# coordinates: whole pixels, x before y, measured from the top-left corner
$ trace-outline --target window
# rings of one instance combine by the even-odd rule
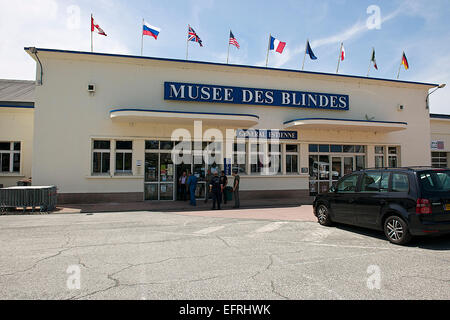
[[[380,190],[380,184],[382,177],[382,176],[381,172],[368,172],[363,175],[361,188],[361,192],[379,192]]]
[[[393,173],[392,176],[392,192],[408,192],[409,190],[409,182],[408,177],[406,174],[398,173]]]
[[[298,145],[296,144],[286,144],[286,173],[297,173],[299,172],[298,163]]]
[[[270,143],[268,144],[269,150],[269,155],[268,153],[269,158],[268,171],[271,174],[277,174],[275,173],[281,174],[282,172],[281,155],[282,157],[281,150],[281,145],[278,143]]]
[[[260,173],[262,170],[263,166],[263,162],[262,162],[265,158],[265,151],[267,151],[267,144],[262,143],[259,143],[255,144],[251,144],[250,147],[250,157],[251,169],[251,173]]]
[[[356,171],[361,170],[365,168],[365,156],[361,155],[356,155],[355,157],[356,167]]]
[[[397,147],[388,147],[388,166],[394,168],[398,167],[397,149]]]
[[[432,167],[439,168],[446,168],[447,166],[447,153],[445,152],[433,152],[431,153],[432,157]]]
[[[0,142],[0,173],[20,173],[20,158],[21,142]]]
[[[354,174],[355,175],[351,175],[338,182],[336,189],[337,192],[345,193],[346,192],[355,192],[356,190],[357,183],[358,179],[358,175]]]
[[[381,168],[385,167],[385,147],[383,146],[375,146],[375,167],[377,168]]]
[[[128,174],[132,173],[132,141],[116,141],[116,157],[115,174]]]
[[[244,143],[234,143],[233,146],[233,157],[232,170],[238,170],[238,174],[246,173],[246,144]]]
[[[92,174],[109,174],[110,170],[110,141],[104,140],[93,140],[93,157]]]
[[[159,141],[155,140],[149,140],[145,141],[145,149],[150,150],[158,150],[159,148]]]
[[[389,181],[390,173],[388,172],[383,172],[382,175],[380,183],[380,192],[388,192],[389,188]]]
[[[420,172],[419,179],[423,192],[424,190],[428,193],[443,192],[450,192],[450,171],[446,170],[447,171],[432,171],[421,173]]]

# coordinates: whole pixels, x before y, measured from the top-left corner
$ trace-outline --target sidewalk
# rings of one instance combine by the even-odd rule
[[[285,200],[247,200],[242,203],[240,209],[233,209],[234,201],[229,202],[225,205],[221,205],[221,210],[212,210],[212,200],[205,204],[203,200],[197,202],[197,206],[190,206],[188,201],[184,202],[178,201],[128,202],[130,203],[109,203],[87,204],[79,204],[58,206],[54,214],[87,213],[114,212],[139,211],[168,212],[184,215],[233,218],[259,219],[274,220],[311,221],[316,221],[313,212],[312,206]]]

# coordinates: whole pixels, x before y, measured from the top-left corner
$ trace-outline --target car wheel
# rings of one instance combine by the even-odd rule
[[[409,230],[407,223],[401,218],[397,216],[391,216],[386,219],[384,226],[384,231],[386,236],[390,242],[395,244],[402,245],[406,244],[410,241],[412,237]]]
[[[332,225],[332,222],[330,218],[329,211],[329,210],[326,205],[322,204],[317,207],[317,216],[319,224],[323,225],[324,226],[328,226]]]

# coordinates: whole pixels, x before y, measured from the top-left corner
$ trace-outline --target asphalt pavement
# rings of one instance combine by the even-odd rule
[[[242,210],[242,216],[208,216],[208,212],[200,214],[178,212],[125,212],[82,214],[63,214],[16,216],[0,216],[0,299],[450,299],[450,237],[415,239],[409,246],[403,247],[390,244],[379,232],[345,226],[323,227],[315,222],[277,219],[257,219]]]

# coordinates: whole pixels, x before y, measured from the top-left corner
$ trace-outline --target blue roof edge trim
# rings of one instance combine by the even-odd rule
[[[226,113],[222,113],[202,112],[180,111],[174,110],[162,110],[146,109],[128,108],[126,109],[116,109],[108,111],[110,112],[110,113],[122,111],[138,111],[149,112],[170,113],[174,113],[179,114],[184,113],[189,114],[210,115],[223,115],[240,116],[244,116],[253,117],[260,120],[259,116],[251,114],[244,114]]]
[[[407,122],[384,121],[368,120],[345,119],[325,118],[298,118],[300,119],[295,119],[283,122],[283,124],[287,124],[292,122],[304,120],[322,120],[341,121],[345,121],[360,122],[375,123],[379,123],[398,124],[403,124],[407,125]]]
[[[32,109],[36,108],[34,106],[26,105],[6,105],[0,104],[0,108],[21,108],[28,109]]]
[[[408,81],[391,79],[367,77],[361,76],[330,73],[325,73],[309,71],[305,71],[292,69],[286,69],[265,67],[257,66],[245,65],[229,64],[213,62],[203,61],[187,60],[168,58],[149,57],[141,56],[118,54],[92,52],[78,51],[54,49],[36,48],[36,50],[46,52],[66,53],[88,55],[103,56],[124,58],[128,58],[161,61],[174,62],[198,64],[245,68],[249,68],[263,70],[267,70],[289,72],[305,74],[321,75],[338,77],[359,79],[364,80],[368,80],[385,81],[397,83],[412,84],[436,87],[440,84],[425,83],[421,82]],[[31,47],[25,47],[24,50],[29,51]]]
[[[446,114],[434,114],[430,113],[430,118],[446,119],[450,119],[450,115]]]

